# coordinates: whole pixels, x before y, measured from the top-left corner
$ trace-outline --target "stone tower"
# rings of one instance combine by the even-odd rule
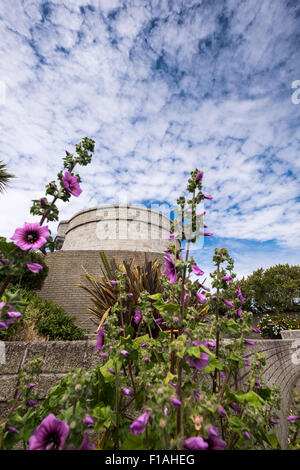
[[[97,276],[103,272],[99,252],[104,251],[108,260],[115,259],[117,263],[134,258],[134,265],[143,264],[146,252],[149,259],[159,258],[163,261],[164,250],[169,246],[170,222],[168,217],[156,211],[141,206],[131,205],[102,205],[81,211],[68,220],[59,222],[57,234],[55,241],[57,251],[47,254],[46,262],[49,268],[49,272],[42,288],[37,294],[62,306],[68,313],[76,318],[76,323],[83,328],[94,330],[95,326],[87,309],[88,305],[92,305],[89,294],[74,284],[84,282],[85,277],[82,265],[91,275]]]

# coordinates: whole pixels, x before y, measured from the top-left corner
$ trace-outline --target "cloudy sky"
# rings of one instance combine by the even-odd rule
[[[214,247],[227,247],[234,258],[239,276],[250,273],[255,269],[281,263],[300,264],[299,178],[300,174],[300,106],[293,99],[292,83],[300,79],[300,5],[298,0],[110,0],[73,1],[0,0],[0,120],[1,160],[6,162],[9,170],[17,176],[6,194],[0,196],[0,224],[2,236],[11,237],[16,227],[34,219],[29,214],[30,201],[43,195],[44,186],[60,169],[65,148],[72,152],[75,143],[87,135],[97,142],[92,164],[81,170],[83,192],[79,198],[72,198],[68,205],[60,205],[62,220],[82,209],[105,203],[173,204],[184,191],[189,172],[197,167],[205,172],[204,191],[215,197],[206,204],[206,223],[213,234],[194,255],[199,263],[208,269]],[[50,224],[54,233],[58,224]]]

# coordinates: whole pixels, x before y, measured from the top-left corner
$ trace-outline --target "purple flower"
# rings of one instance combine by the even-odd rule
[[[245,366],[249,366],[249,360],[247,358],[243,358]]]
[[[216,299],[217,301],[217,296],[215,295],[214,295],[210,298],[215,301]]]
[[[171,233],[169,236],[169,240],[172,240],[178,237],[178,234],[174,233]]]
[[[36,405],[36,401],[34,400],[29,400],[27,404],[28,406],[32,406]]]
[[[23,250],[27,250],[31,249],[34,250],[38,249],[46,243],[47,239],[50,235],[49,231],[47,226],[43,227],[38,223],[27,223],[25,222],[23,228],[17,228],[14,234],[11,238],[17,246]]]
[[[174,320],[175,325],[176,324],[179,322],[179,318],[178,317],[174,317],[173,322]]]
[[[145,430],[147,425],[150,418],[150,411],[148,410],[146,410],[143,414],[138,417],[130,426],[130,430],[132,434],[137,435],[142,434]]]
[[[225,304],[227,306],[231,308],[234,308],[234,305],[229,301],[224,298],[222,300]]]
[[[258,379],[255,383],[256,388],[259,389],[260,387],[260,382]]]
[[[181,406],[182,404],[182,403],[178,398],[174,397],[171,398],[171,403],[175,406]]]
[[[7,329],[8,327],[8,325],[4,322],[0,322],[0,331],[4,330],[2,329]]]
[[[300,416],[296,415],[293,415],[288,417],[287,416],[286,420],[293,423],[297,421],[299,418],[300,420]]]
[[[223,276],[221,280],[224,282],[227,282],[232,280],[232,276],[228,275],[227,276]]]
[[[220,405],[218,405],[217,408],[218,413],[222,415],[226,415],[227,414],[223,407]]]
[[[9,312],[6,312],[7,317],[11,318],[12,319],[17,319],[23,316],[22,315],[20,312],[11,311],[7,311]]]
[[[207,195],[201,194],[201,196],[205,199],[212,200],[213,198],[213,196],[211,195]]]
[[[142,342],[140,345],[140,347],[143,347],[147,346],[147,342]]]
[[[72,176],[70,172],[66,171],[64,175],[62,176],[62,180],[64,187],[68,192],[76,197],[78,197],[82,192],[82,190],[79,185],[77,176]]]
[[[102,352],[104,353],[100,353],[100,357],[107,357],[108,355],[108,353],[106,352]]]
[[[40,203],[41,207],[45,207],[47,204],[47,200],[44,198],[40,198]]]
[[[112,286],[113,286],[117,285],[117,281],[113,280],[110,280],[111,287]]]
[[[188,450],[204,450],[208,448],[208,443],[204,441],[205,440],[201,437],[191,437],[187,439],[186,438],[183,444],[184,448]]]
[[[208,232],[204,232],[203,235],[206,236],[213,236],[213,233]]]
[[[205,368],[208,364],[209,366],[209,355],[203,352],[201,352],[199,358],[193,358],[187,357],[187,361],[188,363],[191,367],[195,367],[197,370],[201,370]]]
[[[5,265],[8,264],[8,259],[2,258],[0,261],[1,263]]]
[[[95,445],[90,442],[88,436],[88,430],[85,430],[84,435],[80,448],[80,450],[94,450]]]
[[[36,386],[36,384],[34,383],[30,383],[28,386],[28,388],[32,388]]]
[[[126,396],[129,396],[131,394],[131,390],[125,387],[121,388],[122,393]]]
[[[244,343],[245,341],[245,344],[253,346],[251,345],[254,345],[254,341],[253,341],[249,339],[245,339]]]
[[[193,392],[194,394],[195,399],[199,402],[201,401],[201,396],[199,392],[195,391]]]
[[[193,265],[192,267],[191,265],[191,268],[195,275],[196,274],[198,276],[202,276],[204,273],[205,272],[201,270],[197,265]]]
[[[245,302],[245,299],[242,294],[240,286],[238,286],[238,296],[239,300],[243,303]]]
[[[250,441],[251,437],[248,431],[246,430],[244,431],[243,432],[244,436],[248,439],[249,439]]]
[[[199,300],[201,303],[205,303],[207,301],[206,297],[202,294],[198,292],[196,292],[196,295]]]
[[[195,178],[196,182],[200,180],[202,180],[204,172],[201,171],[197,173]]]
[[[112,368],[108,367],[107,366],[107,370],[113,375],[115,375],[115,372]]]
[[[134,323],[138,325],[140,322],[142,318],[142,313],[138,308],[135,312],[134,321]]]
[[[62,450],[65,441],[68,435],[69,431],[69,426],[63,421],[56,418],[53,414],[49,414],[34,431],[34,435],[30,437],[29,442],[29,450]]]
[[[125,329],[123,328],[119,328],[119,332],[125,332]]]
[[[241,408],[235,403],[231,403],[230,406],[236,413],[240,414],[241,412]]]
[[[14,434],[18,434],[20,433],[19,430],[18,430],[12,426],[7,426],[7,431]]]
[[[94,420],[88,415],[86,415],[84,419],[84,423],[87,424],[94,424]]]
[[[39,273],[43,268],[44,267],[37,263],[27,263],[26,265],[29,270],[34,273]]]
[[[271,418],[270,417],[269,422],[273,424],[278,424],[278,421],[274,420],[276,419]]]
[[[239,307],[237,310],[237,314],[240,319],[242,317],[241,312],[242,314],[242,307]]]
[[[129,352],[125,350],[120,350],[120,354],[126,357],[130,356],[129,355]]]
[[[145,362],[149,362],[149,357],[146,356],[144,359]]]
[[[211,436],[215,436],[216,437],[218,436],[218,432],[217,428],[216,428],[213,426],[211,426],[208,431]]]
[[[94,350],[101,350],[104,345],[105,332],[103,327],[102,326],[97,334],[97,342],[94,348]]]
[[[209,445],[209,449],[214,450],[224,450],[225,446],[226,448],[227,443],[223,440],[211,435],[207,440],[207,441]]]
[[[169,279],[171,284],[175,283],[177,280],[177,276],[176,265],[174,261],[170,255],[166,255],[165,257],[164,255],[165,263],[165,269],[163,272],[163,274],[167,275]]]

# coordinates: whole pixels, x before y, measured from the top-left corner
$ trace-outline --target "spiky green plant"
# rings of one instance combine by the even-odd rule
[[[124,274],[125,278],[126,291],[132,293],[132,297],[126,299],[130,322],[134,313],[133,308],[137,303],[141,292],[146,291],[151,294],[159,293],[162,289],[161,284],[162,269],[158,259],[152,261],[148,259],[146,253],[144,263],[142,266],[135,266],[133,257],[130,262],[126,261],[118,265],[114,258],[110,263],[103,251],[99,253],[102,263],[102,268],[103,274],[98,279],[88,273],[86,269],[82,267],[85,273],[87,284],[75,284],[87,291],[91,296],[93,306],[88,306],[88,311],[101,320],[103,316],[117,301],[118,295],[118,291],[111,285],[110,281],[117,281],[117,272],[121,270]]]

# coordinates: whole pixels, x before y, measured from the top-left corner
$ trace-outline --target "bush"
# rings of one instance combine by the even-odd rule
[[[287,265],[276,265],[265,270],[261,268],[255,271],[246,278],[243,278],[239,283],[242,289],[244,297],[246,298],[245,308],[256,314],[265,314],[293,312],[300,312],[300,266],[291,266]]]
[[[258,328],[262,331],[262,335],[264,338],[268,338],[270,333],[269,330],[269,325],[272,325],[272,328],[275,335],[279,335],[282,330],[291,330],[300,329],[300,322],[299,318],[294,317],[290,315],[286,315],[278,314],[271,315],[265,314],[261,319],[258,324]]]
[[[54,302],[43,299],[35,294],[34,292],[24,289],[20,289],[24,301],[28,302],[27,308],[23,317],[20,321],[20,328],[25,321],[30,319],[34,325],[38,334],[39,335],[45,337],[50,340],[79,340],[84,339],[85,331],[75,325],[74,318],[69,316],[62,307],[58,306]],[[12,339],[11,334],[9,339]]]

